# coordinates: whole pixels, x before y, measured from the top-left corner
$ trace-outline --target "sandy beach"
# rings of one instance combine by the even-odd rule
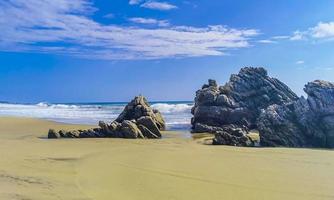
[[[69,125],[35,119],[23,118],[1,118],[0,119],[0,199],[13,200],[31,199],[35,200],[72,199],[102,200],[119,199],[125,200],[188,199],[292,199],[334,199],[334,186],[334,151],[326,150],[275,148],[241,148],[225,146],[215,146],[203,145],[199,140],[179,137],[177,133],[165,133],[168,137],[158,140],[95,139],[67,139],[51,140],[41,139],[46,135],[48,128],[63,129],[87,128],[87,126]]]

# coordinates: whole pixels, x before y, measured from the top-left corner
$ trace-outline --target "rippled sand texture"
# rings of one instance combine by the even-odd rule
[[[83,126],[67,125],[32,119],[6,118],[0,118],[0,199],[37,200],[61,199],[68,200],[156,200],[173,199],[192,200],[201,199],[205,200],[224,199],[278,199],[303,199],[334,199],[334,151],[324,150],[296,149],[276,148],[244,148],[202,145],[198,140],[177,137],[177,133],[165,133],[170,137],[160,140],[91,139],[74,140],[76,139],[48,140],[38,138],[46,135],[48,128],[65,129],[87,128]]]

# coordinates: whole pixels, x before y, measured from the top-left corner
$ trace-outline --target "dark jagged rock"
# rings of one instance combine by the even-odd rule
[[[48,132],[48,138],[51,139],[55,139],[60,137],[59,133],[57,133],[54,129],[50,129]]]
[[[125,107],[123,111],[116,120],[109,124],[102,121],[99,122],[99,128],[92,129],[86,130],[70,131],[66,131],[62,130],[58,132],[50,129],[48,134],[48,138],[101,138],[105,137],[134,139],[137,138],[150,138],[152,139],[161,138],[161,131],[165,129],[165,123],[163,118],[159,111],[151,108],[144,96],[137,96]]]
[[[145,138],[154,139],[161,138],[161,134],[159,133],[158,135],[154,134],[151,130],[140,124],[139,123],[138,127],[141,131],[143,135]]]
[[[140,125],[145,127],[149,130],[155,135],[159,137],[161,137],[161,134],[159,129],[157,125],[151,117],[147,116],[142,116],[144,117],[140,117],[137,121],[137,125]]]
[[[120,122],[124,121],[125,120],[137,120],[142,117],[144,116],[148,116],[152,118],[153,122],[155,123],[159,130],[165,130],[165,123],[159,111],[151,108],[148,103],[144,96],[138,96],[127,105],[123,111],[115,121]]]
[[[256,144],[255,143],[249,135],[248,137],[248,129],[244,127],[244,128],[237,127],[237,126],[230,125],[220,128],[223,129],[215,132],[215,137],[213,140],[213,145],[223,145],[242,146],[253,146]]]
[[[141,131],[140,131],[135,122],[135,121],[124,120],[121,125],[121,127],[120,131],[123,135],[123,138],[133,139],[140,138],[145,138],[142,135]]]
[[[237,127],[242,129],[246,136],[248,131],[248,130],[257,128],[256,121],[262,110],[273,104],[282,105],[293,101],[297,99],[297,95],[290,90],[285,84],[274,78],[269,77],[266,70],[263,68],[257,68],[247,67],[241,69],[237,75],[231,75],[230,80],[224,86],[218,87],[216,81],[210,79],[208,84],[203,85],[202,89],[196,92],[195,104],[192,110],[193,117],[192,120],[192,126],[193,132],[208,132],[215,133],[219,132],[219,128],[230,126],[230,130],[224,131],[224,134],[216,134],[216,144],[228,144],[233,145],[238,144],[247,145],[251,143],[244,142],[244,137],[237,138],[238,142],[230,136],[234,136],[234,131],[230,131]],[[220,137],[224,138],[224,142],[219,141],[223,141]],[[230,143],[229,141],[234,141]]]
[[[334,148],[334,84],[329,82],[316,80],[307,84],[304,89],[308,96],[307,99],[303,97],[287,105],[272,105],[262,112],[257,124],[260,132],[261,145],[266,146],[277,146],[300,147],[311,147]]]

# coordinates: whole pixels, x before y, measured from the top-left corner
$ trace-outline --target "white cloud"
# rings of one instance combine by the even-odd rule
[[[289,36],[284,35],[281,35],[277,36],[273,36],[272,39],[275,40],[289,39],[291,37]]]
[[[295,41],[299,40],[303,40],[305,36],[305,33],[303,32],[297,31],[296,30],[290,38],[290,40]]]
[[[304,31],[300,31],[298,30],[293,33],[290,37],[289,39],[294,41],[299,40],[330,40],[334,39],[334,22],[330,22],[326,23],[322,22],[319,22],[316,26],[308,28],[308,29]]]
[[[263,39],[265,40],[260,40],[257,42],[265,44],[270,44],[277,43],[277,42],[273,40]]]
[[[115,25],[104,25],[94,21],[90,16],[95,9],[89,0],[59,0],[55,1],[35,0],[9,0],[0,2],[0,51],[34,52],[51,53],[99,59],[119,60],[120,59],[150,59],[203,56],[223,56],[227,50],[249,47],[249,43],[251,39],[259,34],[257,30],[251,29],[234,29],[223,26],[210,26],[201,28],[185,26],[175,26],[155,28],[130,27]]]
[[[142,2],[142,0],[130,0],[129,3],[131,5],[136,5]]]
[[[159,20],[151,18],[143,18],[139,17],[135,17],[133,18],[129,18],[128,20],[135,23],[144,24],[150,24],[157,25],[163,27],[169,26],[171,24],[167,21],[169,20]]]
[[[308,29],[301,31],[299,30],[295,31],[290,35],[288,35],[274,36],[268,39],[260,40],[257,42],[264,43],[276,43],[281,40],[300,41],[302,40],[307,41],[313,40],[318,41],[323,41],[334,40],[334,22],[329,22],[325,23],[323,22],[319,22],[316,26],[308,28]]]
[[[112,13],[111,13],[104,15],[104,19],[105,18],[111,19],[115,17],[116,16]]]
[[[163,10],[170,10],[178,8],[178,7],[172,4],[165,2],[152,1],[148,1],[141,5],[141,7],[148,8],[148,9]]]
[[[192,3],[194,2],[188,1],[183,1],[182,3],[186,5],[189,5],[193,7],[193,8],[197,8],[198,6],[199,5]]]
[[[316,26],[310,29],[310,34],[311,32],[312,37],[317,38],[334,38],[334,22],[325,23],[321,22],[319,22]]]
[[[288,36],[280,35],[278,36],[274,36],[267,39],[258,40],[257,42],[259,43],[266,44],[276,44],[281,40],[291,39],[289,38],[292,36]]]
[[[330,71],[334,70],[334,67],[314,67],[313,69],[318,71],[321,70],[326,71]]]
[[[305,63],[303,60],[300,60],[296,62],[296,64],[301,65]]]

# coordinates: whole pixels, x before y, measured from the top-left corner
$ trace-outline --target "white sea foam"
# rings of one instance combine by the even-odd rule
[[[152,107],[160,111],[162,114],[166,122],[167,128],[167,129],[178,130],[186,130],[190,129],[191,113],[192,104],[182,103],[155,103],[157,104],[152,104]]]
[[[36,106],[43,107],[48,107],[49,105],[45,102],[41,102],[35,105],[38,105]]]
[[[122,111],[125,105],[126,104],[51,104],[44,102],[36,104],[20,104],[0,103],[0,116],[8,116],[29,117],[45,119],[51,120],[59,122],[96,125],[100,119],[108,122],[114,120]],[[191,115],[190,111],[192,106],[191,104],[177,103],[153,103],[152,107],[159,110],[165,118],[166,124],[168,129],[188,129],[190,126],[190,121]]]
[[[99,120],[109,121],[117,117],[117,108],[115,113],[112,109],[98,109],[94,106],[90,107],[91,106],[83,107],[77,105],[53,104],[40,103],[35,105],[10,104],[0,104],[0,115],[4,116],[8,116],[31,117],[52,120],[60,122],[73,123],[80,123],[96,125]]]
[[[152,107],[158,110],[162,113],[190,113],[192,106],[191,104],[175,104],[159,103],[155,103],[157,104],[153,104]]]
[[[38,105],[36,106],[42,107],[57,108],[61,108],[65,109],[70,108],[79,108],[79,106],[74,105],[58,104],[49,104],[45,102],[41,102],[35,105]]]

